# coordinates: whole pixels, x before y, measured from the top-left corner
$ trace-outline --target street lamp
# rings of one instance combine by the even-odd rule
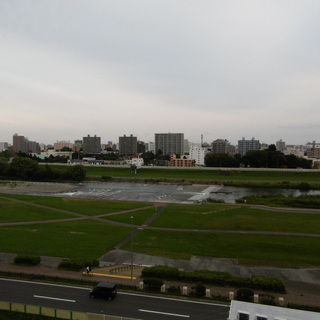
[[[133,233],[133,229],[132,231],[131,238],[130,238],[131,254],[131,284],[133,281],[133,250],[132,243]],[[133,218],[135,217],[131,216],[130,218],[131,220],[131,224],[133,228]]]

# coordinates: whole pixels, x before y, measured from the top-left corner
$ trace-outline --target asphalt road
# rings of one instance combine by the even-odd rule
[[[212,320],[227,320],[230,307],[215,304],[185,300],[165,298],[156,296],[150,296],[133,293],[123,292],[119,292],[117,297],[113,301],[109,301],[100,299],[90,299],[89,294],[89,288],[59,285],[0,278],[0,301],[7,301],[48,307],[60,309],[102,314],[148,320],[163,320],[185,318],[185,319]]]

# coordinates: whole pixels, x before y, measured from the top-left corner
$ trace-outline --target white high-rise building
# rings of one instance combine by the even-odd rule
[[[204,162],[205,156],[208,152],[208,148],[201,147],[201,145],[193,144],[191,146],[190,144],[189,155],[189,159],[191,160],[195,160],[197,165],[203,166],[206,163]]]

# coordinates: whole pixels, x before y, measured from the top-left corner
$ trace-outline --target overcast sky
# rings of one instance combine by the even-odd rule
[[[227,139],[234,144],[243,137],[271,144],[281,139],[288,144],[303,144],[315,140],[319,143],[320,123],[320,0],[105,0],[0,0],[0,141],[12,143],[12,134],[17,133],[39,143],[53,143],[61,140],[74,141],[90,134],[100,136],[103,143],[118,142],[118,137],[132,134],[145,142],[154,141],[154,133],[183,133],[189,141],[200,142],[202,133],[207,143],[219,138]]]

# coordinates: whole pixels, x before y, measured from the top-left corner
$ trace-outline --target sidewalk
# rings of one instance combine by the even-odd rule
[[[0,254],[0,272],[18,273],[30,275],[30,280],[36,280],[38,275],[69,280],[84,281],[86,286],[91,287],[87,282],[98,282],[102,281],[131,286],[132,285],[138,286],[141,280],[140,275],[143,267],[133,267],[133,276],[131,280],[131,269],[128,265],[127,267],[110,274],[110,270],[118,267],[116,266],[94,268],[90,276],[84,275],[82,271],[78,272],[62,270],[57,268],[59,258],[49,257],[45,257],[42,261],[41,265],[29,267],[25,266],[14,265],[13,260],[16,254]],[[320,307],[320,285],[316,284],[294,281],[284,281],[287,290],[287,294],[279,294],[269,293],[276,298],[276,302],[279,297],[283,297],[286,303],[290,303]],[[211,289],[211,294],[215,295],[228,296],[230,291],[236,292],[237,288],[212,287],[206,286]],[[166,282],[167,286],[175,285],[181,287],[185,285],[181,283]],[[189,288],[195,284],[187,284]],[[254,292],[259,294],[259,292]]]

